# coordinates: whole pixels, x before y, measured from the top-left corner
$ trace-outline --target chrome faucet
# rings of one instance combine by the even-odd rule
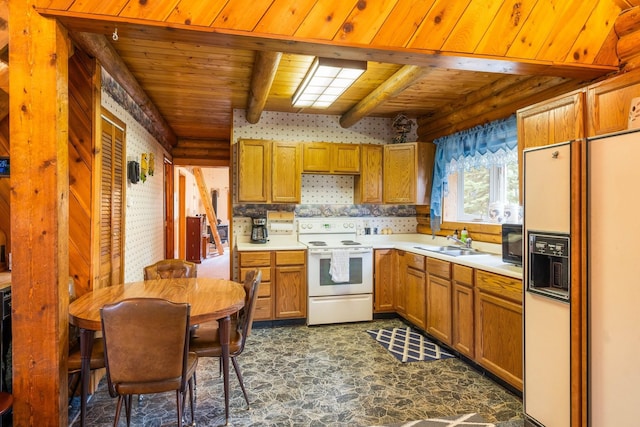
[[[447,239],[450,239],[457,243],[458,243],[466,248],[471,249],[472,239],[469,237],[467,237],[466,241],[463,241],[457,237],[457,235],[453,234],[455,235],[451,235],[447,236]]]

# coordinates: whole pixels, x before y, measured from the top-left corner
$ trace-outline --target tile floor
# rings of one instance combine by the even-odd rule
[[[399,318],[360,323],[322,326],[287,326],[255,328],[242,355],[238,359],[251,400],[251,407],[248,411],[234,373],[230,379],[230,426],[369,426],[476,412],[499,427],[523,426],[522,400],[457,358],[431,362],[400,363],[366,333],[367,329],[406,326]],[[199,362],[196,413],[197,426],[224,426],[224,403],[217,359],[202,358]],[[174,394],[164,394],[145,397],[134,405],[132,426],[155,426],[176,425]],[[87,426],[98,427],[112,425],[116,400],[109,397],[103,381],[88,405]],[[70,410],[70,426],[79,427],[77,403]],[[120,423],[125,425],[124,416]]]

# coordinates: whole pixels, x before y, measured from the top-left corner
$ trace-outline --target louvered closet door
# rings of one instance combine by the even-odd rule
[[[101,199],[100,208],[100,263],[99,282],[101,287],[122,283],[123,279],[123,253],[124,231],[124,172],[125,168],[124,145],[124,129],[103,117],[102,122],[101,142],[102,146],[102,166],[100,195]]]

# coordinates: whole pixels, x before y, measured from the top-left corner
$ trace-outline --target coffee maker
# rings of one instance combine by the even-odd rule
[[[252,220],[251,243],[266,243],[268,235],[267,228],[266,224],[267,222],[266,218],[255,218]]]

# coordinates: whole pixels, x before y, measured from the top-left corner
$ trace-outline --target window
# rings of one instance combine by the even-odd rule
[[[499,223],[504,221],[504,213],[517,212],[518,194],[517,131],[515,115],[510,117],[440,138],[435,141],[436,149],[430,211],[431,228],[433,232],[439,231],[442,219],[454,222],[465,222],[478,221]]]
[[[443,216],[445,221],[458,222],[503,222],[505,211],[510,214],[519,203],[518,166],[516,155],[510,155],[503,163],[489,166],[483,165],[466,169],[453,170],[448,176],[448,192],[444,198],[443,209]]]

